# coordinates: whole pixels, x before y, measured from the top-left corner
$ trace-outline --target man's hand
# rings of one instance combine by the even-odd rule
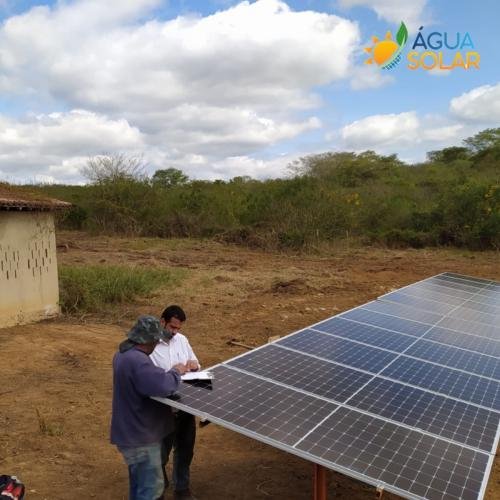
[[[195,371],[199,370],[199,363],[195,360],[188,360],[186,364],[187,370],[190,371]]]
[[[172,368],[177,370],[181,376],[182,375],[185,374],[188,370],[187,365],[186,365],[179,363],[175,365]]]

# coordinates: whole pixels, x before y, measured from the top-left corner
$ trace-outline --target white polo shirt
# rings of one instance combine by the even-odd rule
[[[184,364],[189,360],[195,360],[199,363],[198,359],[195,354],[186,336],[179,332],[177,332],[169,342],[161,341],[158,343],[150,357],[155,366],[161,367],[165,370],[171,369],[174,365],[179,363]]]

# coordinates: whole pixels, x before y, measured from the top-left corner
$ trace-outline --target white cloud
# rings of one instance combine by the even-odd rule
[[[463,139],[477,133],[481,127],[473,126],[466,126],[443,116],[435,115],[419,116],[414,110],[398,114],[372,115],[347,125],[340,130],[340,149],[350,149],[358,152],[369,149],[373,150],[380,154],[397,154],[406,161],[411,162],[421,161],[425,159],[425,152],[454,145],[459,145]]]
[[[421,140],[442,142],[445,141],[456,141],[464,127],[460,124],[455,124],[451,125],[438,126],[433,128],[429,128],[423,127],[419,135],[420,135]]]
[[[214,107],[183,104],[161,115],[160,119],[166,120],[159,133],[151,134],[149,138],[155,144],[168,143],[183,151],[194,151],[198,154],[209,154],[223,156],[230,156],[243,152],[253,151],[285,139],[289,139],[309,130],[319,128],[322,124],[317,118],[313,118],[299,122],[291,122],[284,119],[278,120],[260,115],[250,109],[229,109]]]
[[[211,180],[220,179],[229,179],[238,176],[249,176],[255,179],[262,179],[267,178],[282,177],[287,174],[287,167],[291,162],[299,157],[298,155],[283,155],[269,160],[259,159],[246,156],[233,157],[229,157],[217,162],[212,165],[213,169],[211,176]]]
[[[346,146],[355,149],[365,149],[396,144],[404,144],[413,142],[420,124],[416,112],[413,111],[396,114],[374,115],[355,121],[341,129],[341,138]]]
[[[0,53],[4,62],[3,89],[13,91],[19,81],[36,84],[38,93],[42,89],[51,96],[63,99],[73,106],[117,112],[121,110],[147,112],[188,102],[216,106],[238,105],[275,110],[280,104],[287,103],[290,108],[305,108],[316,102],[310,94],[310,87],[328,83],[347,76],[352,53],[358,40],[358,29],[354,23],[335,16],[309,11],[296,13],[280,0],[261,0],[251,4],[246,2],[206,17],[180,17],[166,22],[152,21],[136,25],[124,23],[131,11],[106,2],[90,2],[94,9],[84,8],[85,2],[33,9],[24,15],[9,19],[0,32]],[[143,8],[156,2],[143,0]]]
[[[452,99],[450,105],[450,110],[457,118],[468,121],[472,121],[485,123],[500,123],[500,82],[495,85],[486,85],[478,87],[457,97]]]
[[[416,30],[423,22],[423,13],[426,6],[427,0],[414,0],[410,1],[396,0],[339,0],[341,6],[345,7],[364,6],[372,9],[376,12],[378,17],[390,22],[398,24],[403,20],[409,29]]]
[[[451,70],[441,69],[438,67],[434,68],[429,70],[427,70],[427,74],[431,76],[438,77],[445,77],[450,75],[451,74]]]
[[[353,68],[351,80],[351,88],[354,90],[362,90],[372,88],[377,88],[394,82],[394,77],[381,71],[379,67],[366,65]]]
[[[29,117],[22,120],[17,120],[4,116],[0,116],[0,169],[5,178],[22,179],[52,178],[67,182],[75,182],[80,178],[79,170],[85,163],[89,156],[111,151],[120,151],[136,153],[144,148],[144,138],[138,129],[131,127],[125,119],[111,120],[91,112],[75,110],[67,113],[54,113]]]
[[[214,163],[227,157],[245,157],[280,141],[289,139],[322,125],[310,110],[321,102],[313,89],[350,76],[353,56],[359,42],[359,31],[356,23],[336,16],[312,11],[294,12],[281,0],[264,0],[245,2],[205,17],[190,15],[162,22],[152,17],[159,0],[126,0],[122,2],[103,2],[99,0],[80,0],[71,2],[58,2],[52,7],[35,7],[23,14],[9,18],[0,28],[0,92],[24,102],[34,101],[42,110],[57,103],[59,109],[85,109],[96,119],[116,125],[121,123],[136,131],[145,148],[163,149],[171,157],[210,156]],[[65,141],[57,165],[83,153],[92,154],[94,142],[82,138],[83,131],[65,114],[66,136],[76,135],[70,149]],[[17,128],[24,131],[27,141],[30,129],[39,142],[44,140],[45,129],[41,127],[23,128],[20,122]],[[107,150],[127,144],[123,141],[110,142]],[[55,148],[56,140],[50,135],[47,148]],[[69,129],[72,122],[77,131],[73,134]],[[203,167],[208,173],[213,162]],[[89,128],[87,134],[100,133]]]

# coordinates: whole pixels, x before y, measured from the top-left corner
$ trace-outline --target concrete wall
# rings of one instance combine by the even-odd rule
[[[35,321],[59,314],[59,294],[56,255],[55,231],[53,214],[49,212],[28,212],[0,211],[0,328]]]

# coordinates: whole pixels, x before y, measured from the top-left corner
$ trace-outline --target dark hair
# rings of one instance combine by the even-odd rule
[[[176,305],[170,305],[165,309],[161,315],[161,318],[168,322],[171,318],[175,318],[182,322],[186,321],[186,315],[182,308],[180,306]]]

